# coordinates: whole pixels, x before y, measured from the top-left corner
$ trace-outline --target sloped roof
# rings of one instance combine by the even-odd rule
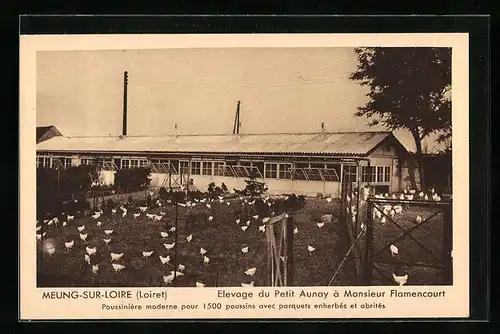
[[[395,138],[391,132],[319,132],[317,133],[289,133],[267,134],[242,134],[238,135],[230,134],[208,135],[135,136],[115,137],[66,137],[60,136],[52,138],[37,145],[37,152],[69,152],[82,153],[111,152],[172,153],[228,153],[281,154],[285,153],[329,155],[366,155],[389,137]]]

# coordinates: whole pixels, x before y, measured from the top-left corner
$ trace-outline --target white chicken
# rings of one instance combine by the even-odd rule
[[[66,227],[67,226],[67,222],[65,220],[62,224],[63,227]]]
[[[205,255],[203,259],[204,263],[204,264],[208,264],[210,262],[210,258],[209,258],[206,256]]]
[[[93,215],[92,214],[92,218],[97,219],[101,216],[101,213],[97,213]]]
[[[74,240],[73,240],[69,242],[66,242],[64,243],[67,250],[68,248],[68,250],[71,249],[74,245]]]
[[[124,265],[113,263],[112,266],[116,273],[117,272],[118,272],[126,268]]]
[[[316,250],[315,249],[313,246],[309,245],[307,248],[307,249],[309,253],[309,255],[312,255],[312,252]]]
[[[155,216],[154,214],[146,214],[147,219],[149,220],[153,220]]]
[[[174,243],[168,244],[164,244],[165,248],[168,250],[173,249],[175,245],[175,241]]]
[[[247,246],[241,249],[241,250],[243,254],[244,254],[248,253],[249,249],[249,247]]]
[[[254,276],[256,272],[257,268],[256,270],[256,267],[252,267],[254,268],[247,269],[245,272],[246,275],[250,276]]]
[[[107,235],[112,234],[114,230],[104,230],[105,234]]]
[[[99,269],[99,265],[93,265],[92,268],[92,273],[95,275],[97,275]]]
[[[37,240],[41,240],[42,236],[42,234],[36,234],[36,238]]]
[[[322,228],[325,224],[323,221],[322,223],[318,223],[316,224],[318,228]]]
[[[86,242],[87,236],[88,238],[88,233],[82,234],[80,233],[79,235],[81,240],[85,242]]]
[[[209,216],[208,219],[209,221],[213,221],[214,217],[213,216]]]
[[[259,227],[259,231],[264,232],[265,232],[266,226],[264,225],[260,225]]]
[[[140,215],[140,213],[134,213],[133,215],[134,219],[137,219]]]
[[[294,234],[297,234],[298,233],[298,229],[296,226],[295,229],[293,231]]]
[[[68,222],[72,220],[74,220],[75,216],[74,218],[74,214],[73,216],[71,215],[67,215],[67,217],[66,217]]]
[[[332,201],[333,200],[329,197],[326,198],[327,203],[331,203]]]
[[[236,224],[238,225],[240,223],[240,219],[236,219]]]
[[[86,253],[84,257],[85,261],[86,262],[90,265],[91,264],[91,260],[89,255],[87,254]]]
[[[262,220],[263,223],[267,223],[270,219],[270,217],[264,217]]]
[[[95,255],[97,251],[96,247],[91,248],[87,247],[86,246],[86,251],[89,256],[94,255]]]
[[[207,202],[206,206],[209,210],[211,208],[211,204],[208,204]]]
[[[382,217],[380,222],[382,223],[380,224],[385,224],[386,222],[386,217],[384,217],[386,216]]]
[[[259,215],[253,215],[252,218],[256,220],[259,218]]]
[[[144,258],[150,257],[153,253],[153,251],[146,252],[148,251],[143,251],[142,254]]]
[[[110,253],[111,261],[115,261],[121,259],[123,257],[124,253],[123,252],[121,253]]]
[[[254,287],[255,282],[253,281],[250,283],[241,283],[241,286],[244,287]]]
[[[207,253],[207,250],[203,249],[205,248],[200,248],[200,254],[203,255]]]
[[[177,230],[175,229],[177,228],[173,227],[169,229],[170,232],[174,232]]]
[[[399,251],[397,247],[395,245],[391,244],[390,246],[390,250],[391,254],[393,257],[397,256]]]
[[[85,229],[85,225],[83,225],[78,227],[77,226],[77,230],[80,232],[81,232]]]
[[[101,227],[102,223],[99,221],[97,221],[96,225],[97,227]]]
[[[141,212],[145,212],[147,209],[147,207],[145,206],[140,206],[139,208]]]
[[[241,229],[242,231],[246,231],[248,227],[249,226],[242,226]]]
[[[190,234],[190,235],[186,237],[187,242],[191,242],[193,238],[192,234]]]
[[[169,262],[170,260],[170,256],[164,257],[163,258],[160,254],[159,258],[162,264],[165,264]]]
[[[161,237],[164,238],[166,238],[170,235],[166,232],[160,232]]]
[[[408,279],[408,274],[406,274],[403,276],[396,276],[393,272],[393,278],[396,283],[398,283],[399,286],[402,286],[407,283]]]
[[[110,238],[107,239],[103,238],[102,240],[107,244],[109,244],[110,243],[112,239]]]
[[[202,283],[197,281],[195,284],[195,287],[205,287],[205,284]]]
[[[416,223],[420,224],[422,221],[422,217],[419,215],[417,215],[416,220],[415,218]]]
[[[249,226],[251,222],[250,220],[246,221],[245,225],[246,224],[248,226]]]
[[[181,272],[185,270],[185,266],[181,264],[178,265],[178,270]]]

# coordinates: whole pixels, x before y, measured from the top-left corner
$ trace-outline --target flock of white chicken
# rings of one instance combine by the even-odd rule
[[[91,269],[93,276],[99,275],[100,263],[94,260],[97,253],[101,253],[101,259],[107,259],[116,275],[127,268],[126,264],[121,261],[126,252],[115,253],[106,249],[97,249],[95,239],[100,239],[108,246],[115,238],[119,238],[113,229],[105,227],[107,223],[119,217],[126,219],[129,211],[123,205],[111,211],[112,218],[105,217],[102,210],[95,211],[87,217],[75,218],[75,216],[61,214],[67,219],[61,223],[58,218],[46,219],[40,224],[37,220],[36,235],[38,241],[45,237],[48,230],[53,227],[61,227],[67,230],[63,234],[67,235],[70,230],[76,228],[80,241],[75,245],[75,239],[64,241],[64,254],[68,254],[75,247],[82,247],[85,251],[83,260]],[[164,241],[163,245],[166,252],[172,253],[163,257],[160,249],[148,249],[142,250],[142,257],[146,259],[156,256],[162,265],[170,264],[176,245],[175,241],[167,243],[167,238],[172,237],[176,232],[176,228],[172,226],[169,230],[160,231],[158,237]],[[205,198],[178,203],[179,207],[187,208],[202,207],[208,216],[208,222],[214,221],[214,216],[212,212],[212,205],[216,203],[229,206],[231,202],[220,196],[216,200]],[[255,213],[247,219],[237,218],[233,224],[244,233],[252,225],[257,225],[259,230],[265,238],[267,225],[274,213],[272,211],[270,216],[264,218]],[[132,214],[133,220],[138,222],[149,221],[161,222],[167,213],[161,210],[162,202],[157,199],[156,206],[161,211],[154,213],[147,206],[141,206]],[[177,268],[162,277],[165,284],[172,284],[175,279],[184,275],[185,265],[179,264]],[[205,245],[200,245],[199,251],[204,265],[210,264],[209,251]],[[52,242],[45,242],[43,246],[44,253],[50,256],[56,253],[56,245]],[[255,199],[239,198],[242,206],[252,207],[255,203]],[[256,274],[257,268],[252,267],[245,270],[244,274],[250,279]],[[97,229],[92,229],[94,242],[87,242],[89,234],[86,224],[90,226],[94,224]],[[190,234],[184,239],[186,243],[196,242],[196,235]],[[273,199],[268,196],[262,199],[272,210]],[[256,281],[241,282],[241,286],[246,287],[254,286]],[[308,244],[307,249],[308,254],[312,255],[316,248]],[[241,247],[241,254],[249,254],[249,246]],[[205,283],[201,281],[195,281],[195,287],[204,287]],[[316,226],[321,229],[326,223],[320,222]],[[296,226],[292,232],[296,235],[299,231]],[[285,201],[289,196],[281,196]],[[331,198],[327,198],[327,202],[331,204]],[[174,205],[171,201],[167,200],[168,204]],[[46,227],[42,234],[42,226]],[[105,256],[104,252],[110,254]],[[101,234],[96,237],[96,233]]]
[[[38,242],[45,236],[49,228],[60,225],[65,229],[76,228],[81,243],[77,243],[85,248],[84,260],[90,267],[93,275],[99,275],[100,264],[92,260],[98,252],[105,252],[105,250],[98,250],[96,246],[91,247],[87,241],[89,234],[86,226],[73,216],[69,215],[62,215],[67,219],[61,223],[58,218],[45,219],[40,226],[37,220],[36,235]],[[165,241],[163,245],[166,252],[172,253],[162,257],[160,249],[148,249],[142,250],[142,257],[146,259],[157,256],[159,262],[163,265],[171,263],[171,256],[176,246],[175,242],[165,242],[176,233],[176,227],[160,232],[158,237]],[[207,198],[197,199],[177,204],[188,209],[196,207],[203,207],[208,217],[208,222],[212,222],[215,218],[212,213],[212,205],[217,202],[222,205],[230,206],[231,202],[220,195],[216,200]],[[147,206],[139,206],[137,212],[132,214],[134,221],[148,221],[161,222],[167,213],[161,210],[163,203],[158,199],[156,205],[161,211],[154,213]],[[258,231],[265,235],[267,224],[274,214],[273,211],[269,217],[260,217],[257,213],[247,219],[237,218],[234,224],[244,233],[252,223],[258,225]],[[116,237],[113,229],[103,227],[104,216],[102,210],[93,212],[90,216],[101,234],[100,237],[107,246]],[[403,207],[399,205],[383,205],[381,210],[373,209],[374,221],[378,218],[381,224],[385,224],[386,217],[393,217],[403,212]],[[406,190],[398,197],[394,194],[376,195],[375,198],[388,198],[409,201],[417,198],[425,200],[429,199],[428,195],[421,192],[417,194],[415,190]],[[121,261],[125,253],[110,252],[107,257],[112,268],[116,274],[128,267]],[[175,269],[162,277],[165,284],[172,284],[175,279],[184,275],[186,265],[180,264]],[[122,205],[111,211],[113,218],[119,216],[126,218],[128,214],[128,209]],[[199,251],[204,265],[208,265],[210,261],[209,252],[203,245],[199,245]],[[49,242],[43,244],[43,252],[50,256],[56,253],[56,246]],[[242,206],[254,206],[255,200],[239,197]],[[397,276],[393,274],[395,282],[401,285],[406,284],[408,276]],[[64,246],[67,252],[75,247],[75,239],[64,241]],[[243,272],[246,276],[251,277],[255,275],[257,268],[252,266]],[[440,196],[435,193],[434,189],[431,189],[431,198],[435,201],[441,201]],[[390,250],[393,257],[398,256],[398,250],[395,245],[391,245]],[[194,241],[197,237],[190,233],[185,239],[188,244]],[[273,200],[268,196],[262,199],[271,209]],[[250,282],[241,282],[241,287],[255,286],[255,280]],[[351,205],[350,210],[354,222],[356,214],[356,205]],[[306,247],[308,254],[312,255],[316,248],[310,244]],[[241,247],[241,254],[248,254],[250,246]],[[206,283],[196,280],[195,287],[204,287]],[[424,220],[421,216],[417,216],[414,221],[419,224]],[[325,222],[315,223],[319,229],[324,228]],[[296,226],[293,231],[294,235],[299,232]],[[331,203],[332,199],[327,197],[326,202]],[[350,203],[351,199],[348,195],[346,200]],[[45,230],[42,234],[42,225],[45,225]],[[171,201],[167,200],[168,204],[174,205]],[[281,197],[287,201],[287,196]],[[258,224],[259,220],[263,224]]]
[[[375,198],[384,199],[400,200],[407,204],[414,200],[432,201],[441,202],[441,197],[436,193],[434,188],[431,188],[429,194],[425,193],[422,191],[418,192],[414,189],[406,189],[398,196],[395,194],[390,195],[388,193],[375,195]],[[373,221],[378,220],[383,226],[386,222],[388,217],[392,218],[398,215],[401,215],[403,211],[403,206],[399,204],[395,205],[384,204],[386,205],[377,206],[377,204],[373,210]],[[393,271],[392,276],[397,284],[401,286],[407,283],[408,279],[408,271],[403,276]],[[399,258],[399,249],[393,244],[391,244],[389,249],[393,259]],[[413,221],[415,224],[420,224],[425,220],[418,214]],[[356,219],[356,210],[355,206],[351,206],[352,217],[353,221]]]

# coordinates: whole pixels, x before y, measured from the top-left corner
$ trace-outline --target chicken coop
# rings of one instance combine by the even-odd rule
[[[66,167],[89,163],[98,158],[102,161],[101,184],[113,184],[115,170],[138,167],[151,167],[151,186],[171,188],[184,184],[191,184],[202,191],[212,182],[219,184],[224,182],[229,189],[241,189],[245,187],[245,180],[252,176],[265,183],[271,193],[292,193],[310,196],[325,194],[334,198],[339,198],[343,179],[353,182],[362,182],[377,192],[395,192],[406,186],[403,176],[404,161],[407,151],[391,132],[320,132],[314,133],[246,134],[145,136],[70,137],[66,136],[56,136],[37,144],[37,166],[52,167],[56,165]]]

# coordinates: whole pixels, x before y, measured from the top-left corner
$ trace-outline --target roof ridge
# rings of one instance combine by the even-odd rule
[[[124,136],[120,135],[110,136],[104,136],[100,135],[96,136],[64,136],[64,138],[151,138],[174,137],[192,137],[215,136],[262,136],[285,135],[300,135],[337,134],[349,134],[372,133],[389,134],[393,131],[337,131],[325,132],[319,131],[317,132],[288,132],[266,133],[256,133],[234,134],[225,134],[221,133],[209,134],[179,134],[157,135],[130,135]]]

